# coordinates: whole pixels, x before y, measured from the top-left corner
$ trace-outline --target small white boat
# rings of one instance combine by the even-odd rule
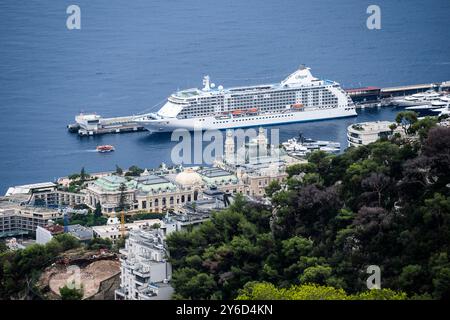
[[[407,107],[404,109],[409,110],[422,110],[433,109],[437,107],[430,104],[428,105],[420,105]]]

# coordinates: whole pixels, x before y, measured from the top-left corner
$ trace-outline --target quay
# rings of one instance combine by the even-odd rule
[[[404,96],[424,92],[431,89],[439,92],[450,93],[450,80],[439,83],[418,84],[383,88],[372,86],[357,88],[352,88],[344,89],[353,100],[357,108],[376,107],[386,107],[393,106],[392,100],[397,97]],[[144,127],[135,122],[136,117],[141,117],[149,114],[144,114],[137,116],[127,116],[107,118],[103,118],[99,115],[93,113],[89,114],[80,114],[75,117],[75,123],[67,126],[69,132],[76,133],[80,136],[91,136],[103,134],[147,131]]]
[[[80,136],[90,136],[102,134],[113,133],[119,133],[132,132],[145,131],[146,129],[134,121],[135,116],[127,116],[107,118],[103,118],[99,115],[95,114],[85,114],[81,113],[75,117],[75,123],[67,126],[69,132],[76,133]]]
[[[392,100],[395,98],[424,92],[430,89],[439,92],[450,92],[450,81],[446,81],[439,83],[420,84],[390,87],[383,88],[372,86],[357,88],[344,89],[352,99],[356,105],[356,107],[364,108],[365,107],[375,107],[392,106]]]

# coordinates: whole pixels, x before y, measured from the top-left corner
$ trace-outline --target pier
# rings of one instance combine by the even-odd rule
[[[344,89],[354,101],[357,108],[374,107],[381,107],[392,106],[392,100],[397,97],[404,96],[424,92],[431,89],[440,92],[450,92],[450,81],[446,81],[439,83],[434,83],[410,85],[383,88],[372,86],[357,88],[352,88]],[[136,116],[128,116],[104,118],[94,113],[88,114],[80,114],[74,118],[76,122],[67,126],[68,130],[73,133],[78,133],[79,136],[91,136],[103,134],[132,132],[147,131],[144,127],[135,122]],[[138,117],[146,116],[148,114],[143,114]]]
[[[427,91],[428,90],[434,90],[438,92],[450,92],[450,81],[444,81],[446,82],[436,83],[420,84],[400,86],[382,88],[371,86],[359,88],[350,88],[345,90],[355,103],[357,107],[371,107],[392,106],[392,100],[397,97],[410,95]]]
[[[69,124],[67,127],[70,132],[76,133],[80,136],[92,136],[101,134],[114,133],[121,133],[132,132],[145,131],[146,129],[142,126],[136,123],[134,120],[137,116],[127,116],[107,118],[103,118],[99,115],[95,114],[80,114],[75,117],[75,124]]]

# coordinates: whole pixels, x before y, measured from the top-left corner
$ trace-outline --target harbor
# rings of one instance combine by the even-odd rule
[[[309,138],[304,137],[300,132],[298,137],[294,137],[282,143],[282,147],[288,154],[292,156],[305,158],[309,153],[320,150],[331,154],[338,154],[341,150],[340,142],[321,140],[316,140]]]
[[[401,97],[422,93],[430,90],[444,94],[450,93],[450,81],[443,81],[445,82],[440,82],[424,84],[419,84],[400,86],[388,87],[382,88],[373,86],[345,89],[355,104],[357,108],[374,107],[390,107],[398,105],[394,102]]]
[[[446,94],[450,93],[450,81],[445,81],[435,83],[388,87],[383,88],[372,86],[344,89],[346,93],[350,96],[356,107],[361,109],[373,107],[393,107],[402,105],[397,103],[399,98],[431,91],[441,94]],[[76,133],[80,136],[89,136],[146,131],[147,129],[140,123],[135,120],[141,118],[151,117],[151,113],[135,115],[115,117],[104,118],[100,115],[95,113],[81,113],[75,117],[75,123],[67,125],[68,132]],[[411,110],[420,109],[417,107]]]
[[[295,312],[310,300],[337,302],[406,301],[449,300],[450,294],[450,170],[450,0],[373,2],[337,1],[140,1],[23,2],[2,0],[1,94],[0,211],[0,301],[29,301],[33,305],[24,309],[37,314],[46,300],[74,304],[93,304],[103,300],[153,301],[157,306],[146,313],[168,317],[221,318],[225,316],[281,317],[287,300]],[[104,316],[119,308],[93,307]],[[138,306],[133,305],[126,314],[132,317]],[[312,314],[321,314],[323,308],[313,307]],[[96,315],[80,308],[86,317]],[[345,308],[342,315],[356,314]]]

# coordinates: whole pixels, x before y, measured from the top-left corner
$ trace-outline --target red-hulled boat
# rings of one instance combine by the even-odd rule
[[[100,145],[102,146],[97,146],[96,149],[97,151],[102,153],[115,151],[115,150],[114,146],[110,145]]]

